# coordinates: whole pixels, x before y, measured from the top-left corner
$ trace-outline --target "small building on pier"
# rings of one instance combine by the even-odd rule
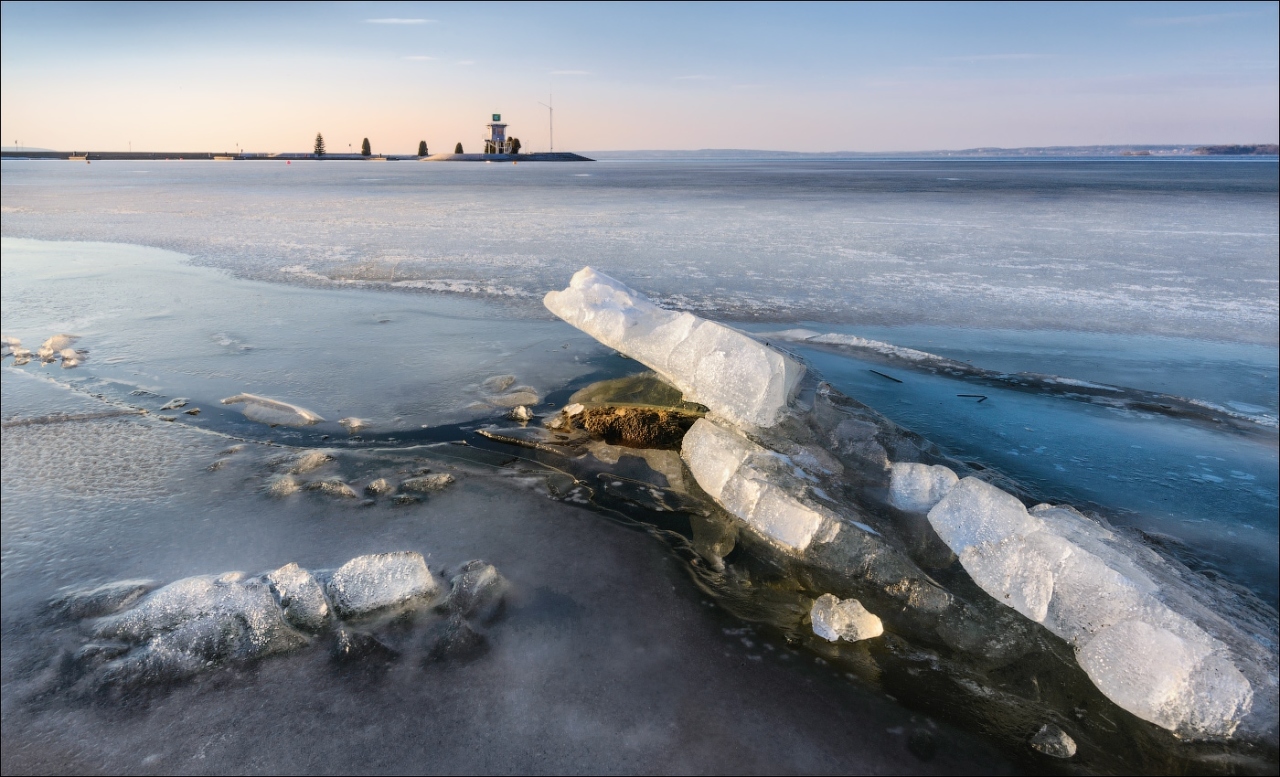
[[[506,133],[507,124],[501,122],[501,114],[495,113],[492,117],[492,122],[486,125],[490,132],[490,136],[484,140],[484,154],[509,154],[514,153],[512,140],[507,138]]]

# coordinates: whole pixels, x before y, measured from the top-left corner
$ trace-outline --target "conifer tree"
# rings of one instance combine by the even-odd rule
[[[314,152],[316,156],[322,157],[326,154],[325,143],[324,139],[321,133],[317,133],[314,145]]]
[[[368,138],[364,138],[362,142],[361,150],[361,154],[366,157],[371,156],[371,146]]]
[[[428,155],[428,149],[427,144],[425,140],[421,140],[419,143],[417,155],[421,157]]]
[[[462,143],[458,142],[455,147],[454,154],[460,154],[464,153]]]

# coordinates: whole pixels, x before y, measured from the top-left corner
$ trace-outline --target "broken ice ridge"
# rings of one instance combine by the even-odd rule
[[[424,609],[439,601],[442,587],[418,552],[393,552],[356,557],[333,571],[310,571],[292,563],[255,577],[239,572],[184,578],[159,588],[150,580],[128,580],[84,589],[64,591],[49,604],[60,615],[85,622],[94,641],[78,650],[75,660],[77,670],[95,677],[102,686],[161,682],[184,678],[226,662],[257,659],[302,648],[327,631],[336,630],[337,654],[346,659],[370,650],[352,648],[378,638],[352,630],[349,624],[408,609]],[[450,594],[439,604],[455,620],[490,621],[500,608],[508,584],[492,565],[472,560],[452,578]],[[441,632],[451,636],[461,627],[456,625]]]
[[[664,310],[618,281],[587,267],[574,274],[567,290],[549,292],[543,300],[547,308],[567,322],[602,342],[651,368],[685,394],[685,400],[705,405],[713,412],[740,425],[766,427],[774,425],[785,411],[805,370],[799,362],[737,330],[690,314]]]
[[[1175,569],[1148,549],[1122,539],[1070,508],[1040,505],[1028,511],[1011,481],[1002,488],[985,480],[1005,481],[996,473],[962,477],[952,467],[918,460],[930,443],[917,440],[870,412],[848,412],[857,405],[823,384],[812,401],[795,402],[804,370],[798,362],[735,330],[687,314],[663,310],[619,282],[584,267],[564,291],[548,293],[545,304],[561,318],[651,368],[711,414],[693,424],[681,443],[681,456],[700,488],[745,528],[781,552],[819,571],[830,586],[849,588],[855,579],[880,580],[881,592],[905,605],[901,615],[885,609],[886,627],[915,629],[928,622],[911,613],[928,614],[938,632],[945,643],[967,650],[954,636],[971,627],[1002,628],[985,602],[979,609],[937,586],[896,543],[903,542],[907,515],[926,517],[929,532],[954,553],[964,571],[994,602],[1041,626],[1073,647],[1078,665],[1104,696],[1139,718],[1193,738],[1231,736],[1247,718],[1252,735],[1275,728],[1276,658],[1243,621],[1236,623],[1207,607]],[[840,638],[842,621],[878,616],[859,602],[857,612],[829,590],[810,611],[815,630],[826,639]],[[895,537],[884,537],[857,518],[864,505],[882,504]],[[908,361],[930,361],[932,355],[886,346],[878,351]],[[1028,633],[1002,635],[1011,643],[1035,644]],[[1071,385],[1071,389],[1107,392],[1108,388]],[[840,494],[861,493],[856,505]],[[810,340],[812,333],[801,332],[790,339]],[[953,462],[940,452],[926,458]],[[884,344],[840,343],[868,347]]]
[[[1228,736],[1251,709],[1252,685],[1234,664],[1230,648],[1159,599],[1159,587],[1130,560],[1103,542],[1106,531],[1070,508],[1040,505],[1028,511],[1019,499],[972,476],[958,481],[938,473],[945,467],[894,464],[890,493],[911,495],[909,510],[927,510],[927,519],[973,579],[986,592],[1073,645],[1080,666],[1104,694],[1135,715],[1170,730]]]

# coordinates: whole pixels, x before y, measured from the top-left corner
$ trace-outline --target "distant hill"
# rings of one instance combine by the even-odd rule
[[[1280,151],[1280,147],[1276,144],[1264,144],[1262,145],[1227,145],[1203,146],[1195,148],[1192,153],[1196,155],[1240,155],[1245,156],[1268,155],[1277,155]]]
[[[651,150],[612,150],[584,152],[597,159],[806,159],[913,157],[943,158],[951,157],[1103,157],[1140,156],[1144,157],[1239,154],[1255,155],[1276,154],[1276,145],[1223,146],[1169,145],[1135,145],[1056,146],[1011,148],[987,147],[953,150],[939,150],[880,152],[841,151],[835,152],[803,152],[749,149]],[[1211,149],[1257,149],[1237,151],[1220,151]]]

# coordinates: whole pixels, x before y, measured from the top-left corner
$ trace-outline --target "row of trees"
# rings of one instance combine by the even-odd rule
[[[316,156],[322,157],[326,155],[326,145],[322,133],[317,133],[314,144],[314,152]],[[368,138],[363,138],[360,153],[364,156],[368,157],[372,155],[371,145]],[[418,156],[427,156],[427,148],[425,140],[419,142]]]
[[[321,133],[317,133],[314,145],[314,152],[316,156],[321,157],[327,155],[325,141]],[[368,157],[372,155],[370,140],[364,137],[361,146],[361,155]],[[418,145],[417,156],[424,157],[429,155],[428,147],[425,140],[421,140]],[[518,138],[511,138],[512,154],[518,154],[523,146]],[[461,141],[455,145],[454,154],[460,154],[464,153]]]

